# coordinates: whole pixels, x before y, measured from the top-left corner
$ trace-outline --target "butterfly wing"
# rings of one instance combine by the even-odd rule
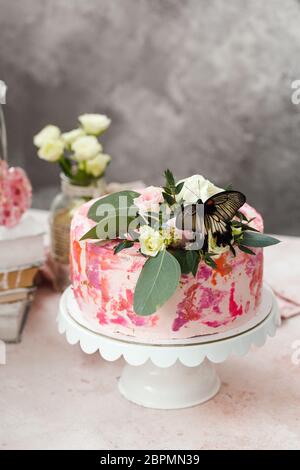
[[[246,197],[241,193],[237,191],[223,191],[213,196],[206,201],[204,207],[204,224],[206,233],[210,232],[213,234],[221,234],[228,231],[228,224],[230,220],[234,217],[239,209],[246,201]]]

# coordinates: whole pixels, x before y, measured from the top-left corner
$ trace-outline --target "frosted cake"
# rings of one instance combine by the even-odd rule
[[[278,242],[273,238],[262,235],[263,221],[259,213],[241,199],[241,206],[226,229],[230,231],[230,239],[220,235],[221,227],[210,226],[217,231],[209,234],[209,222],[205,218],[206,234],[203,247],[186,258],[198,261],[192,264],[190,273],[178,255],[185,256],[188,243],[174,240],[174,233],[180,229],[171,221],[171,234],[167,240],[163,238],[163,227],[157,230],[141,228],[137,239],[129,238],[103,240],[94,234],[98,224],[94,209],[101,200],[88,202],[79,208],[73,219],[71,227],[71,279],[74,296],[83,322],[93,330],[110,335],[118,333],[141,341],[158,342],[163,340],[184,339],[224,332],[244,324],[255,317],[262,298],[263,260],[263,246]],[[178,198],[174,191],[174,201],[191,206],[198,200],[207,200],[228,192],[216,187],[199,175],[187,179],[190,189],[195,186],[192,178],[199,177],[202,185],[196,185],[195,196],[188,196],[182,183],[177,184]],[[161,205],[168,199],[160,188],[151,187],[131,196],[140,213],[149,209],[149,203]],[[159,284],[153,284],[150,272],[149,290],[140,284],[149,274],[150,261],[155,268],[154,258],[163,260],[164,250],[170,251],[172,259],[176,258],[173,269],[164,273],[162,269],[157,275]],[[170,285],[178,264],[180,267],[177,282],[172,291]],[[163,301],[161,296],[164,289],[168,291]],[[157,302],[153,308],[150,301],[157,298]],[[141,291],[146,300],[141,302]],[[147,231],[148,238],[142,235]],[[141,276],[148,262],[148,267]]]

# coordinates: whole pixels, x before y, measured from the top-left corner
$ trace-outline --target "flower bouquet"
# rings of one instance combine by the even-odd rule
[[[256,256],[255,248],[267,246],[278,243],[277,239],[257,231],[241,209],[247,199],[242,193],[228,188],[224,190],[216,186],[199,174],[178,182],[168,169],[165,173],[166,182],[163,187],[149,187],[138,193],[134,191],[124,191],[103,197],[89,207],[87,217],[97,223],[80,239],[119,240],[114,249],[115,253],[134,246],[147,259],[142,268],[135,288],[133,305],[135,314],[143,316],[151,315],[173,295],[179,285],[182,275],[197,275],[199,263],[206,263],[211,269],[218,268],[215,259],[227,251],[235,257],[239,250],[250,255]]]
[[[107,167],[111,160],[110,156],[103,152],[103,147],[98,138],[107,130],[111,123],[111,119],[104,115],[98,114],[84,114],[78,117],[79,123],[78,127],[67,132],[63,132],[55,125],[47,125],[33,139],[34,144],[38,149],[38,157],[49,162],[57,162],[61,169],[61,185],[62,191],[57,195],[52,203],[50,213],[50,264],[55,286],[58,290],[62,290],[69,282],[69,232],[73,211],[79,206],[90,199],[106,194],[106,186],[104,178]]]
[[[82,114],[78,119],[80,124],[78,128],[62,133],[58,127],[54,125],[48,125],[41,130],[38,134],[34,136],[33,142],[38,149],[38,156],[42,159],[51,162],[58,162],[63,173],[73,185],[88,186],[103,176],[110,161],[111,157],[103,152],[103,147],[97,138],[110,127],[111,121],[107,116],[99,114]]]

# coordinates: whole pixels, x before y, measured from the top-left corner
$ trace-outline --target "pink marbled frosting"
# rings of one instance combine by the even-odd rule
[[[151,342],[174,339],[185,339],[201,335],[220,333],[241,325],[254,317],[261,300],[263,265],[263,249],[256,249],[256,256],[246,254],[238,250],[235,258],[229,251],[214,259],[218,266],[217,271],[200,262],[197,276],[183,275],[179,287],[172,297],[153,315],[146,317],[137,316],[133,310],[133,301],[134,289],[141,270],[145,262],[145,258],[139,254],[137,245],[122,251],[115,255],[113,249],[117,242],[107,241],[101,243],[89,240],[79,241],[83,234],[96,224],[87,217],[88,208],[94,200],[80,207],[73,219],[71,229],[71,278],[73,289],[82,317],[94,330],[108,334],[120,333]],[[261,216],[246,203],[241,210],[250,218],[255,217],[252,225],[259,230],[263,231],[263,222]]]

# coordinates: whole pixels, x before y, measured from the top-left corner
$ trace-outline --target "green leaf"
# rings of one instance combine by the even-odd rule
[[[134,218],[123,215],[117,211],[113,213],[110,213],[104,218],[94,227],[87,232],[80,240],[89,239],[98,239],[103,240],[120,238],[124,238],[128,230],[128,226],[134,219]]]
[[[168,169],[164,172],[165,179],[166,177],[167,186],[171,188],[175,188],[175,179],[172,172]]]
[[[166,192],[161,193],[163,194],[164,199],[168,204],[169,205],[171,206],[176,202],[172,195],[166,193]]]
[[[171,297],[175,291],[179,283],[181,272],[179,263],[174,256],[164,249],[155,257],[148,258],[142,270],[136,285],[134,296],[134,311],[139,315],[144,316],[151,315]]]
[[[250,231],[260,233],[258,229],[255,229],[255,228],[248,225],[244,225],[243,228],[244,231]]]
[[[175,193],[176,195],[180,193],[184,185],[184,181],[182,182],[177,184],[175,189]]]
[[[168,251],[176,258],[180,265],[182,275],[183,274],[189,274],[191,271],[190,267],[187,260],[187,256],[188,250],[180,249],[169,249]]]
[[[97,222],[103,219],[103,215],[97,215],[97,211],[102,207],[100,206],[109,205],[113,206],[116,209],[125,213],[134,206],[133,200],[141,194],[134,191],[120,191],[101,198],[96,201],[90,208],[88,212],[88,217],[93,220]],[[119,201],[121,197],[125,199],[126,197],[126,201]]]
[[[236,214],[237,218],[238,216],[241,221],[245,221],[248,222],[248,220],[246,216],[240,211],[237,211]]]
[[[240,244],[238,246],[240,250],[248,254],[255,255],[257,254],[251,250],[245,246],[244,246]]]
[[[234,257],[236,257],[236,251],[234,247],[230,244],[230,246],[229,244],[230,250]]]
[[[251,247],[264,247],[274,245],[280,243],[280,240],[277,239],[259,232],[245,231],[243,235],[242,241],[242,245],[244,246]]]
[[[204,260],[206,264],[214,269],[218,268],[217,267],[217,264],[215,262],[211,257],[206,254],[206,257],[205,255]]]
[[[199,263],[201,258],[200,257],[199,251],[194,250],[174,249],[170,249],[169,252],[176,258],[180,265],[182,274],[187,274],[191,273],[195,276],[197,272]]]
[[[232,183],[230,183],[226,185],[225,190],[225,191],[229,191],[233,190],[233,186]]]
[[[242,222],[236,221],[235,220],[231,222],[231,224],[233,227],[237,227],[240,228],[245,231],[250,231],[259,232],[258,230],[253,227],[247,224],[252,221],[250,221],[246,224]]]
[[[187,254],[186,256],[187,262],[190,272],[192,272],[193,276],[196,276],[197,271],[200,260],[200,256],[198,251],[191,250],[187,250]]]
[[[63,172],[67,177],[72,178],[72,164],[70,160],[68,159],[63,155],[62,155],[59,160],[58,162]]]
[[[121,242],[114,248],[114,254],[116,254],[123,250],[124,249],[132,247],[134,244],[134,242],[129,240],[125,240]]]
[[[80,239],[80,241],[88,239],[98,239],[97,230],[97,225],[95,225],[95,226],[83,235]]]
[[[168,186],[164,186],[163,188],[164,192],[166,192],[168,194],[172,195],[172,191]]]

